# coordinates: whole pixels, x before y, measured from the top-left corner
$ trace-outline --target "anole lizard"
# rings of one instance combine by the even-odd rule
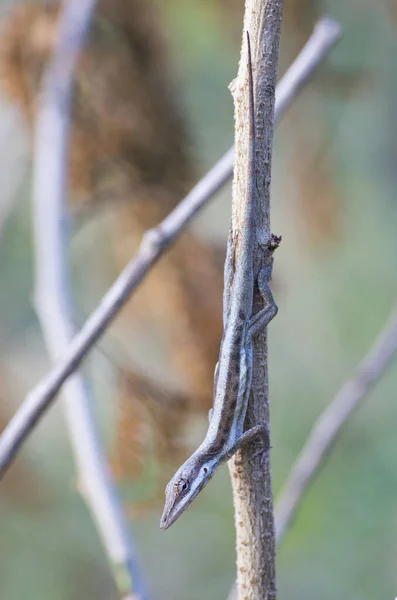
[[[229,233],[225,266],[224,307],[224,331],[214,378],[214,405],[210,412],[210,423],[204,440],[200,446],[178,470],[166,487],[164,509],[160,524],[161,529],[166,529],[174,523],[208,482],[221,464],[228,460],[240,447],[259,435],[265,440],[266,448],[269,448],[269,436],[266,426],[258,425],[244,432],[244,424],[251,390],[252,370],[252,338],[275,317],[277,310],[269,285],[272,268],[272,255],[268,252],[263,255],[270,257],[256,270],[254,266],[254,252],[257,241],[255,217],[256,183],[255,160],[255,119],[252,62],[249,36],[247,31],[248,57],[249,119],[249,152],[246,200],[241,228],[234,240]],[[265,302],[265,307],[253,316],[254,291],[256,284]],[[280,240],[274,235],[268,249],[272,250],[277,247]],[[235,256],[237,242],[239,246],[237,260]]]

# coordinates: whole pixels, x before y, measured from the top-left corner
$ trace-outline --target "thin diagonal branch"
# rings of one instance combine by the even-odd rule
[[[343,386],[335,398],[316,421],[302,450],[291,470],[287,480],[280,494],[275,511],[276,535],[277,543],[281,542],[312,482],[324,466],[327,458],[344,427],[370,391],[390,365],[397,352],[397,305],[393,310],[385,327],[376,340],[366,356],[358,366],[354,375]]]
[[[65,5],[60,18],[59,41],[44,77],[39,103],[35,136],[33,175],[33,196],[36,274],[35,304],[49,354],[53,362],[59,360],[75,334],[71,313],[70,282],[68,264],[68,247],[65,224],[65,204],[70,126],[70,109],[74,70],[95,6],[95,0],[69,0]],[[93,517],[109,559],[114,579],[120,598],[146,600],[147,596],[121,504],[111,477],[91,412],[91,399],[89,389],[81,375],[74,374],[64,387],[64,407],[69,436],[78,472],[79,486]]]
[[[0,477],[5,473],[22,444],[49,406],[65,381],[76,369],[136,288],[159,258],[198,212],[227,180],[232,173],[233,151],[230,150],[158,227],[146,233],[134,259],[130,262],[104,297],[98,307],[88,319],[83,327],[63,353],[63,357],[50,373],[39,382],[26,397],[22,405],[0,437]],[[319,23],[309,41],[292,66],[292,76],[289,69],[279,85],[283,91],[280,100],[276,99],[275,115],[276,119],[286,110],[315,69],[328,54],[340,37],[340,26],[327,18]]]

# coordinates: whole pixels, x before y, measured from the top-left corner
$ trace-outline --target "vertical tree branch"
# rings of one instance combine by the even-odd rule
[[[270,210],[270,190],[275,94],[283,0],[246,0],[242,52],[238,75],[233,85],[235,108],[235,135],[236,157],[233,192],[232,227],[234,232],[238,230],[243,214],[247,184],[247,158],[246,154],[248,129],[246,125],[248,112],[246,88],[247,58],[245,31],[249,31],[252,46],[256,119],[256,156],[257,198],[256,219],[258,231],[258,242],[254,259],[257,268],[264,260],[268,265],[272,259],[268,254],[271,237],[269,214]],[[238,452],[230,464],[235,512],[237,556],[237,577],[238,595],[240,599],[262,600],[276,598],[275,556],[275,541],[272,490],[269,456],[260,441]],[[253,342],[253,374],[251,395],[247,415],[247,428],[264,423],[269,427],[269,406],[267,384],[268,377],[266,333],[261,333]],[[264,306],[257,290],[254,301],[254,314]]]
[[[60,17],[59,38],[53,57],[45,74],[39,103],[35,136],[33,179],[33,194],[36,276],[35,304],[50,357],[55,362],[63,355],[75,333],[71,315],[70,283],[68,269],[65,205],[70,119],[70,109],[74,70],[95,5],[95,0],[69,0],[65,5]],[[78,472],[80,489],[92,514],[108,555],[120,598],[127,599],[137,598],[143,600],[147,598],[131,539],[127,531],[127,526],[117,494],[109,472],[91,412],[89,390],[82,377],[76,374],[71,377],[64,388],[64,406],[69,435]],[[136,595],[132,594],[135,585]]]

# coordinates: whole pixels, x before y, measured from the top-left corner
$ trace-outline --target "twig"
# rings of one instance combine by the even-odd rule
[[[278,544],[282,540],[314,478],[318,475],[341,432],[354,412],[359,406],[373,386],[386,371],[397,351],[397,305],[390,315],[388,322],[362,362],[359,364],[353,377],[345,383],[335,398],[317,420],[290,472],[287,480],[280,494],[275,510],[276,536]]]
[[[35,220],[36,279],[35,304],[50,357],[54,362],[63,354],[74,334],[71,315],[70,282],[68,266],[64,207],[65,203],[68,147],[70,128],[70,109],[74,70],[95,6],[95,0],[69,0],[65,5],[60,18],[59,40],[52,59],[44,76],[38,111],[35,139],[33,174],[33,204]],[[81,375],[75,374],[64,387],[64,406],[69,436],[78,472],[79,486],[93,517],[109,559],[119,597],[125,599],[134,597],[143,600],[147,598],[137,560],[119,498],[112,480],[91,412],[91,400],[88,388]]]
[[[146,233],[135,256],[123,271],[79,332],[65,350],[62,358],[49,374],[42,379],[29,393],[21,406],[0,437],[0,478],[2,477],[26,438],[47,409],[65,381],[75,370],[120,310],[134,290],[163,253],[189,223],[195,215],[227,180],[232,173],[232,150],[230,150],[217,164],[195,187],[158,227]],[[309,76],[330,51],[340,37],[340,27],[328,19],[318,24],[308,43],[312,50],[310,54],[304,49],[292,66],[294,77],[288,71],[279,84],[284,89],[282,106],[276,100],[275,119],[281,114],[294,99],[301,88],[301,81],[306,82]]]

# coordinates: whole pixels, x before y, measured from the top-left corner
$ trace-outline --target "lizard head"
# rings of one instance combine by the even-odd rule
[[[201,460],[193,454],[177,471],[166,487],[165,494],[165,504],[163,514],[160,523],[160,528],[165,530],[171,526],[187,508],[212,477],[218,465],[213,458],[205,460]]]

